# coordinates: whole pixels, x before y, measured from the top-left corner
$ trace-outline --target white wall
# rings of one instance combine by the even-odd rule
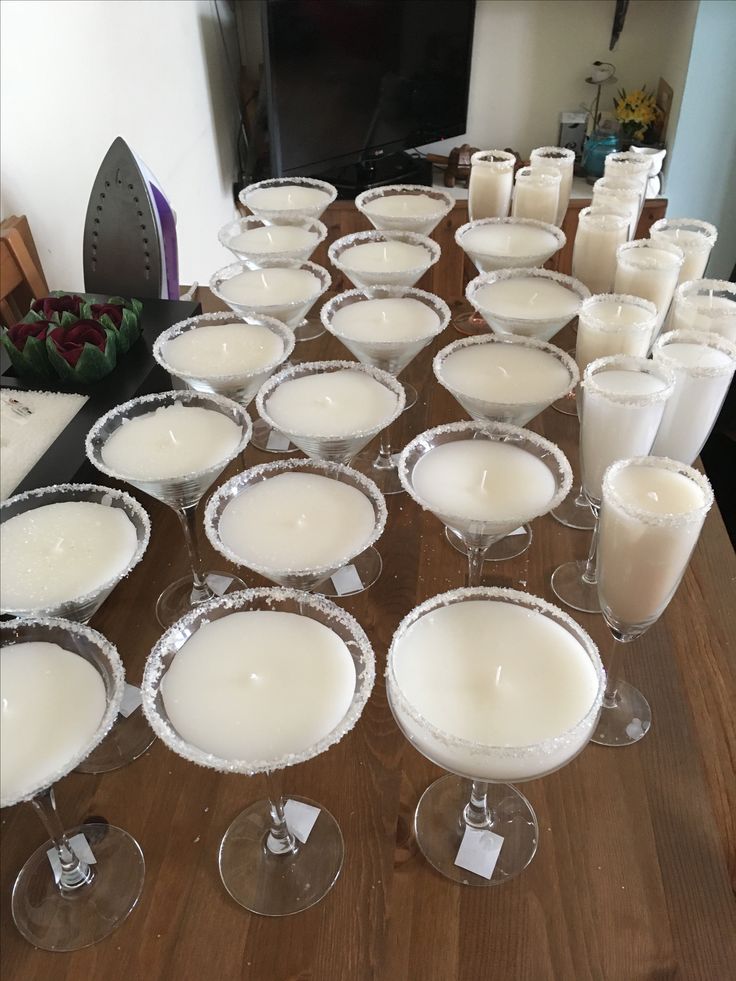
[[[674,89],[670,136],[674,130],[685,77],[698,0],[631,0],[623,32],[613,52],[608,51],[615,6],[614,0],[477,0],[466,141],[479,148],[512,147],[526,157],[534,146],[557,143],[560,111],[577,110],[581,102],[591,103],[596,89],[583,81],[593,60],[610,61],[616,65],[619,84],[630,90],[644,84],[655,93],[660,74]],[[620,85],[604,87],[601,108],[613,110],[611,99]],[[433,151],[444,153],[464,140],[461,136],[431,146]]]
[[[703,0],[700,5],[695,30],[690,63],[667,183],[668,214],[673,217],[697,217],[713,222],[719,228],[719,236],[706,272],[710,278],[729,279],[736,260],[736,4],[713,0]]]
[[[181,282],[206,281],[228,258],[217,240],[217,229],[236,213],[231,194],[235,171],[236,102],[223,53],[214,5],[208,0],[6,0],[0,9],[0,164],[2,176],[0,214],[27,214],[51,289],[82,289],[82,228],[93,178],[113,138],[120,134],[156,174],[177,212]],[[228,35],[229,4],[218,5]]]

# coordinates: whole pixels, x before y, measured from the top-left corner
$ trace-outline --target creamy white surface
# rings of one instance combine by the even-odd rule
[[[42,787],[84,749],[96,732],[104,715],[107,701],[103,678],[94,666],[81,656],[48,642],[23,642],[3,647],[0,653],[0,794],[3,799],[15,799]]]
[[[555,181],[551,176],[537,170],[528,178],[517,176],[515,180],[512,203],[512,216],[517,217],[530,218],[554,224],[556,222],[560,195],[560,180]]]
[[[345,268],[359,272],[379,273],[384,272],[405,272],[428,266],[431,258],[428,250],[424,247],[399,241],[390,240],[383,242],[366,242],[351,246],[344,250],[339,257],[339,261]]]
[[[294,184],[255,189],[246,195],[246,203],[249,208],[279,211],[298,211],[302,209],[312,210],[326,207],[330,199],[330,194],[323,190],[318,188]]]
[[[397,397],[394,392],[364,372],[343,369],[332,372],[323,372],[287,380],[276,387],[266,400],[266,410],[278,427],[295,434],[317,436],[347,436],[377,427],[390,418],[397,406]]]
[[[716,333],[736,343],[736,299],[704,293],[698,296],[688,297],[687,301],[674,301],[671,328],[676,329],[688,328]]]
[[[227,244],[232,249],[247,254],[251,253],[264,254],[286,252],[301,250],[316,246],[319,237],[317,233],[297,226],[283,225],[270,225],[265,226],[249,228],[232,237]]]
[[[547,252],[553,253],[557,248],[557,240],[551,232],[534,226],[506,224],[480,226],[469,229],[462,237],[463,247],[470,252],[515,258],[538,255]]]
[[[254,764],[305,751],[328,734],[342,721],[353,699],[356,676],[354,662],[345,644],[331,629],[307,617],[279,611],[250,611],[233,613],[204,625],[178,651],[162,680],[161,689],[165,710],[178,733],[190,744],[226,760],[244,760]]]
[[[684,254],[684,261],[677,283],[682,283],[702,278],[705,272],[713,245],[708,236],[700,232],[690,229],[675,227],[656,229],[655,237],[661,238],[681,248]]]
[[[578,295],[566,287],[552,280],[536,277],[527,278],[501,279],[482,286],[475,292],[475,302],[482,308],[491,314],[512,319],[525,319],[535,321],[549,320],[566,317],[572,319],[579,307],[580,301]]]
[[[570,384],[570,375],[567,369],[554,355],[545,351],[514,344],[491,343],[459,348],[443,360],[441,371],[442,378],[452,388],[467,396],[490,402],[514,404],[518,403],[552,401]]]
[[[336,333],[350,339],[361,341],[410,341],[432,336],[437,330],[440,320],[438,314],[426,304],[412,297],[361,300],[342,307],[336,311],[332,319],[332,325]]]
[[[163,357],[174,370],[205,379],[226,375],[247,374],[255,372],[272,363],[283,354],[284,346],[281,337],[261,324],[233,323],[207,323],[182,333],[168,341],[163,348]]]
[[[266,269],[246,270],[222,282],[219,288],[225,298],[235,303],[255,308],[284,305],[301,301],[305,302],[319,293],[321,287],[319,278],[307,269],[298,269],[271,267]]]
[[[500,170],[484,165],[482,161],[471,166],[468,201],[469,217],[473,220],[495,217],[506,217],[509,212],[513,186],[513,165],[505,169]]]
[[[627,249],[618,259],[614,283],[614,292],[635,295],[649,300],[656,305],[658,313],[651,340],[654,340],[662,325],[678,282],[679,266],[677,257],[672,253],[661,249],[651,248]]]
[[[573,248],[572,265],[572,275],[583,282],[594,295],[610,292],[614,283],[616,268],[616,248],[627,240],[628,227],[613,216],[599,215],[581,215],[579,221]]]
[[[388,217],[421,217],[435,214],[443,209],[443,202],[422,193],[416,194],[388,194],[377,197],[367,202],[363,206],[365,211],[370,214]]]
[[[579,314],[575,357],[581,374],[590,362],[601,357],[618,354],[644,357],[648,352],[652,329],[639,327],[651,321],[651,316],[636,304],[606,300],[598,303],[587,310],[581,309]],[[599,323],[604,325],[604,330],[599,327]]]

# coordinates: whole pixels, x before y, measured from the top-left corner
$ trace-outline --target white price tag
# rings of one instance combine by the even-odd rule
[[[79,859],[88,864],[96,864],[96,859],[84,834],[80,833],[69,839],[70,845]],[[47,849],[47,855],[55,877],[55,882],[58,884],[61,878],[61,865],[58,854],[55,848]]]
[[[296,800],[288,799],[284,805],[284,815],[290,832],[302,843],[306,842],[320,814],[320,809]]]
[[[341,596],[357,592],[363,590],[363,584],[355,566],[350,564],[337,571],[331,578],[336,593]]]
[[[213,574],[207,577],[207,584],[217,596],[223,596],[227,591],[233,580],[228,577]]]
[[[504,841],[502,837],[490,831],[482,830],[467,827],[455,860],[456,865],[487,879],[491,878]]]
[[[119,714],[126,718],[133,714],[142,702],[141,689],[126,682],[124,686],[124,691],[123,696],[119,710]]]
[[[290,444],[289,438],[282,433],[272,430],[269,435],[266,445],[269,450],[277,452],[287,450]]]

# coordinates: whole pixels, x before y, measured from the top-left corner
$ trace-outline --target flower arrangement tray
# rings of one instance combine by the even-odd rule
[[[99,480],[99,475],[87,461],[84,448],[85,435],[96,420],[112,407],[140,395],[171,389],[171,378],[154,360],[151,350],[156,337],[170,325],[201,313],[199,302],[145,299],[141,315],[142,334],[109,375],[84,389],[87,400],[12,493],[19,493],[37,487],[78,480]],[[81,390],[62,383],[43,382],[34,384],[17,377],[5,351],[0,349],[0,386],[4,390],[61,392],[68,393]],[[107,298],[93,294],[76,294],[95,302],[102,302]]]

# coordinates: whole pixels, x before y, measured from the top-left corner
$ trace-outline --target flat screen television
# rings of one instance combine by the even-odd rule
[[[325,175],[345,165],[374,161],[403,150],[465,133],[466,125],[475,0],[265,0],[262,10],[264,67],[272,176]]]

